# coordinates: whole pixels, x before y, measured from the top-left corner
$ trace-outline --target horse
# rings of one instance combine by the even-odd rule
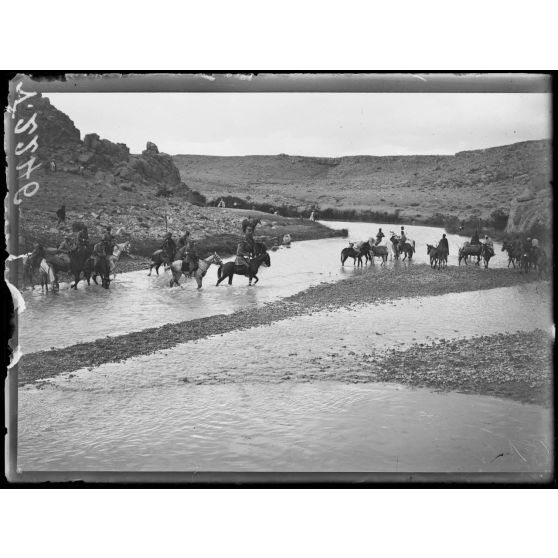
[[[33,278],[34,270],[33,263],[31,259],[32,252],[27,253],[21,256],[23,273],[22,282],[22,288],[24,291],[27,282],[30,285],[32,290],[34,290]]]
[[[522,255],[521,250],[521,246],[516,242],[504,241],[502,245],[501,251],[506,251],[508,255],[508,269],[511,263],[515,269],[516,263],[519,265]]]
[[[538,277],[540,281],[543,277],[543,275],[547,276],[548,270],[548,259],[545,252],[542,248],[536,247],[532,256],[534,266],[538,271]]]
[[[439,247],[427,244],[427,253],[430,257],[430,264],[432,268],[436,268],[441,269],[441,267],[447,267],[447,252]]]
[[[390,246],[391,250],[392,257],[396,259],[399,259],[399,253],[400,255],[399,247],[399,243],[400,239],[394,234],[396,233],[391,232],[391,235],[388,244]]]
[[[465,242],[458,252],[458,265],[460,265],[462,260],[468,265],[468,260],[470,256],[476,256],[477,260],[476,265],[479,265],[481,256],[482,245],[478,244],[470,244],[469,242]]]
[[[415,241],[408,239],[404,242],[399,241],[397,248],[399,254],[404,253],[403,261],[408,258],[410,260],[411,260],[416,250],[415,247]]]
[[[170,265],[170,264],[174,259],[175,254],[168,255],[163,249],[159,249],[152,253],[151,259],[151,263],[149,269],[148,276],[151,276],[152,269],[155,267],[157,275],[159,275],[159,267],[163,264],[166,266]]]
[[[358,259],[359,266],[363,265],[362,264],[362,254],[354,249],[352,245],[348,247],[343,249],[342,249],[340,257],[342,266],[349,257],[353,257],[353,265],[356,265]]]
[[[248,265],[236,265],[234,261],[220,265],[218,269],[218,280],[215,286],[217,286],[226,278],[228,278],[228,284],[232,285],[233,274],[248,276],[249,280],[249,286],[252,286],[252,280],[255,279],[254,286],[259,280],[257,273],[262,264],[269,268],[271,264],[269,253],[265,252],[249,260]]]
[[[483,259],[484,261],[484,265],[485,269],[488,268],[488,265],[491,258],[495,255],[494,251],[492,247],[485,244],[481,244],[481,250],[480,255]]]
[[[382,260],[381,265],[385,265],[387,261],[388,257],[388,249],[386,245],[376,245],[370,246],[369,253],[370,260],[374,265],[374,257],[380,257]]]
[[[211,265],[214,264],[221,266],[223,262],[215,251],[214,254],[204,259],[200,259],[198,263],[198,268],[194,273],[194,277],[196,280],[198,286],[198,290],[202,288],[202,281],[208,270]],[[179,281],[182,275],[189,274],[189,264],[183,260],[175,260],[170,267],[172,275],[170,282],[170,288],[174,285],[180,286]]]
[[[261,219],[257,218],[258,219],[252,218],[245,218],[242,222],[242,232],[245,233],[247,228],[250,227],[252,228],[252,231],[255,231],[256,226],[261,223]]]
[[[131,245],[130,241],[126,241],[119,244],[115,244],[112,254],[108,256],[110,273],[112,273],[115,280],[116,276],[116,265],[121,255],[129,252]]]
[[[39,273],[41,289],[43,293],[46,287],[46,292],[48,292],[48,285],[54,282],[54,274],[51,264],[50,266],[43,257],[39,266]]]
[[[76,289],[80,280],[81,274],[91,253],[89,246],[78,245],[68,253],[60,253],[56,248],[46,248],[39,244],[33,251],[30,257],[34,263],[44,259],[52,268],[54,278],[52,282],[52,288],[55,292],[59,290],[59,284],[58,275],[61,271],[73,275],[74,279],[74,284],[69,287]]]

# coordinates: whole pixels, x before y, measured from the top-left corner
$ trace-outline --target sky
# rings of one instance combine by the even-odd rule
[[[273,155],[280,154],[332,157],[355,155],[453,154],[459,151],[483,148],[551,137],[551,94],[486,93],[55,93],[45,94],[55,106],[70,117],[83,135],[94,132],[111,141],[125,143],[133,153],[141,153],[148,141],[154,142],[162,152],[172,154],[237,155]]]

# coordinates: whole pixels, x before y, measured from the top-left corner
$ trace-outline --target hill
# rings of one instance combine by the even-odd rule
[[[193,155],[175,155],[173,158],[180,172],[181,179],[190,187],[201,192],[209,199],[217,199],[223,196],[237,196],[256,203],[266,203],[277,206],[290,205],[306,211],[310,208],[383,212],[394,214],[407,221],[427,222],[439,214],[449,220],[453,218],[468,221],[483,219],[489,221],[493,212],[499,210],[505,215],[509,214],[511,200],[542,183],[548,188],[551,171],[551,144],[549,140],[538,140],[485,149],[460,152],[452,156],[357,156],[334,158],[300,157],[282,154],[275,156],[220,157]]]

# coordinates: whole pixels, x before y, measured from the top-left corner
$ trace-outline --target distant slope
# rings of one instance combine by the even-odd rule
[[[307,208],[315,204],[321,207],[356,208],[391,211],[399,209],[402,216],[419,219],[437,212],[468,218],[475,216],[486,216],[499,207],[508,211],[512,199],[537,182],[550,180],[551,164],[551,140],[537,140],[480,150],[460,152],[453,156],[358,156],[335,158],[302,157],[282,154],[274,156],[219,157],[194,155],[175,155],[173,158],[183,181],[190,187],[201,192],[209,199],[230,195],[278,205],[283,203]]]

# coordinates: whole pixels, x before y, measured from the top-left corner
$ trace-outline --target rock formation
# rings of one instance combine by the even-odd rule
[[[54,159],[59,171],[94,176],[96,182],[123,182],[130,183],[139,182],[169,187],[174,187],[181,183],[179,172],[172,159],[168,154],[160,153],[158,147],[153,143],[148,141],[145,149],[141,155],[131,155],[128,147],[122,143],[114,143],[107,139],[101,139],[97,133],[86,134],[82,142],[80,132],[69,117],[51,104],[49,99],[39,94],[33,98],[32,107],[18,107],[18,117],[29,118],[36,112],[36,118],[39,147],[36,154],[44,164]]]

